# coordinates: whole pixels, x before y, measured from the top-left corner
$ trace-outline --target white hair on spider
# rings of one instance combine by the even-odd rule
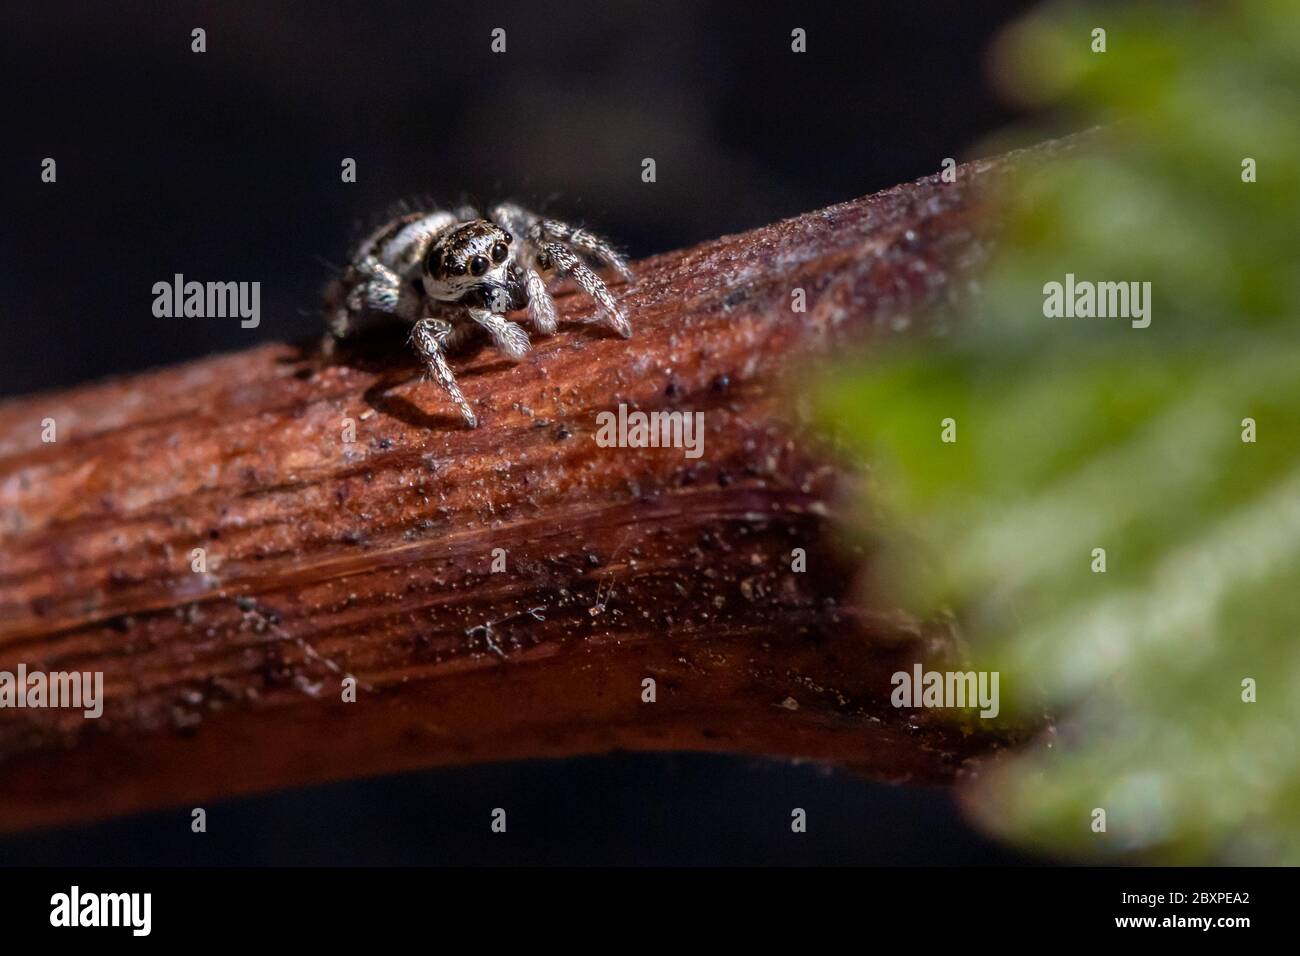
[[[501,204],[484,219],[472,208],[418,211],[399,216],[365,238],[341,276],[325,289],[326,351],[374,318],[403,320],[412,326],[410,341],[433,377],[455,402],[468,426],[477,427],[477,419],[449,367],[446,356],[478,329],[486,331],[499,351],[517,360],[531,348],[528,334],[522,326],[503,317],[510,311],[527,308],[530,323],[540,334],[553,334],[558,317],[547,285],[556,278],[568,275],[597,303],[599,319],[623,337],[631,336],[631,327],[596,268],[610,267],[628,282],[633,276],[624,259],[602,237],[560,221],[543,218],[514,204]]]

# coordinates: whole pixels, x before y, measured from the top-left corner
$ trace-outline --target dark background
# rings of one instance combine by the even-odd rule
[[[601,229],[638,257],[738,231],[925,175],[1016,117],[989,92],[984,55],[990,38],[1027,3],[920,0],[842,3],[420,3],[41,3],[0,13],[4,134],[0,138],[0,395],[36,391],[280,338],[316,335],[318,290],[355,241],[397,199],[427,195],[444,203],[515,199]],[[967,830],[944,791],[884,786],[822,769],[724,757],[619,755],[608,758],[437,771],[245,799],[210,808],[207,840],[190,839],[187,812],[173,812],[0,842],[0,863],[830,862],[917,863],[1009,862],[1018,859]],[[245,331],[236,319],[157,319],[151,287],[178,272],[198,281],[261,281],[262,325]],[[508,841],[487,834],[488,811],[503,804],[511,811]],[[809,833],[789,833],[791,806],[809,810]],[[792,28],[808,31],[808,53],[790,52]],[[344,156],[358,160],[357,183],[339,181]],[[192,28],[207,29],[207,53],[190,53]],[[40,183],[40,162],[57,160],[58,183]],[[490,32],[506,28],[508,52],[490,53]],[[641,182],[642,158],[656,159],[658,182]]]

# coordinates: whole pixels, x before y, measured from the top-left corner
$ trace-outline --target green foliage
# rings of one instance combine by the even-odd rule
[[[979,666],[1001,671],[1004,715],[1045,705],[1060,717],[1056,738],[991,773],[967,794],[975,813],[992,828],[1054,854],[1174,862],[1300,862],[1300,336],[1297,332],[1300,121],[1300,6],[1249,0],[1240,3],[1051,7],[1012,28],[999,48],[1005,82],[1027,100],[1051,103],[1077,126],[1107,124],[1070,153],[1019,177],[1004,198],[1007,232],[980,299],[954,336],[899,344],[841,368],[820,388],[820,421],[872,468],[873,535],[886,514],[887,586],[918,611],[957,610]],[[1135,329],[1126,318],[1044,317],[1044,286],[1069,274],[1080,280],[1151,282],[1151,325]],[[1092,809],[1106,809],[1107,833],[1090,830]],[[956,443],[939,440],[943,419],[956,420]],[[1244,678],[1258,682],[1258,702],[1242,702]],[[1107,32],[1107,53],[1090,50],[1095,27]],[[1245,157],[1257,161],[1257,182],[1242,182]],[[1093,572],[1093,548],[1105,548],[1106,572]],[[1246,418],[1258,423],[1255,443],[1241,440]]]

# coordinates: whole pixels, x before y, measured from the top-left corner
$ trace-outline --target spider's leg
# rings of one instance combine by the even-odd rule
[[[358,290],[364,298],[364,305],[373,310],[388,313],[397,312],[401,289],[401,280],[398,274],[372,257],[366,257],[359,266],[359,271],[367,277],[364,283]]]
[[[565,245],[557,242],[547,244],[544,248],[544,253],[560,274],[570,275],[584,291],[596,301],[606,315],[607,324],[625,339],[633,334],[630,325],[603,281]]]
[[[552,241],[559,241],[587,256],[600,265],[609,265],[626,281],[631,282],[633,277],[630,269],[623,257],[602,237],[581,228],[554,219],[543,219],[537,225],[544,237]]]
[[[558,319],[554,303],[546,287],[546,282],[536,269],[529,265],[519,266],[524,278],[524,286],[527,299],[530,320],[535,328],[544,335],[554,334]]]
[[[444,354],[453,337],[454,327],[449,321],[426,316],[413,325],[410,342],[427,365],[429,373],[448,394],[458,407],[467,425],[471,428],[477,428],[477,419],[456,381]]]
[[[327,330],[322,342],[322,353],[328,358],[335,353],[337,341],[348,337],[358,329],[358,320],[367,309],[388,313],[398,312],[401,288],[399,277],[370,255],[349,269],[350,276],[334,281],[327,287],[324,298]]]
[[[488,332],[499,350],[512,359],[519,359],[530,349],[530,343],[527,332],[516,323],[506,320],[503,316],[485,309],[470,307],[468,310],[470,318]]]
[[[630,326],[603,282],[565,243],[597,261],[611,265],[627,280],[632,275],[624,261],[607,242],[591,233],[555,220],[546,220],[513,202],[495,206],[491,213],[493,220],[515,235],[518,243],[516,260],[523,275],[529,302],[530,320],[545,335],[554,330],[557,319],[553,301],[546,289],[547,282],[533,265],[539,262],[573,276],[582,288],[598,302],[608,317],[609,324],[624,337],[631,335]]]
[[[322,307],[325,317],[327,330],[322,343],[322,350],[327,356],[333,354],[335,347],[335,340],[347,337],[352,331],[352,313],[349,307],[349,296],[345,295],[346,286],[342,278],[335,278],[328,283],[322,295]]]
[[[338,351],[340,340],[347,335],[346,318],[341,319],[336,315],[330,320],[327,330],[321,338],[318,348],[321,358],[332,362]]]
[[[491,211],[491,219],[521,240],[526,237],[533,224],[540,218],[535,214],[522,207],[512,203],[503,203],[494,207]]]

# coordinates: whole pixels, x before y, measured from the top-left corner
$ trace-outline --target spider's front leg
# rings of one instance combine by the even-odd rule
[[[611,266],[625,281],[632,282],[633,274],[626,261],[607,240],[596,234],[556,219],[544,218],[514,203],[502,203],[492,210],[493,219],[528,241],[534,254],[540,252],[548,243],[559,242],[588,257],[599,267]]]
[[[626,280],[631,281],[632,273],[626,262],[606,240],[583,229],[552,219],[544,219],[515,204],[505,202],[492,210],[494,220],[520,236],[520,254],[517,261],[522,274],[529,303],[530,319],[541,333],[548,334],[555,329],[557,320],[554,304],[547,289],[547,280],[537,271],[555,269],[558,275],[570,275],[598,304],[605,314],[607,324],[624,337],[631,336],[631,327],[604,282],[580,257],[585,256],[598,264],[611,266]]]
[[[554,242],[559,242],[587,256],[600,266],[611,266],[627,283],[633,280],[631,269],[621,255],[602,237],[578,227],[554,219],[542,219],[535,224],[534,231],[541,238]]]
[[[476,429],[478,422],[474,413],[456,381],[445,355],[453,340],[455,329],[451,322],[427,315],[414,324],[410,338],[411,343],[426,365],[430,374],[448,394],[458,407],[468,427]]]
[[[545,244],[541,256],[542,267],[553,266],[559,274],[571,276],[590,297],[595,300],[605,314],[607,324],[625,339],[632,335],[632,328],[602,279],[566,246],[557,242]]]

